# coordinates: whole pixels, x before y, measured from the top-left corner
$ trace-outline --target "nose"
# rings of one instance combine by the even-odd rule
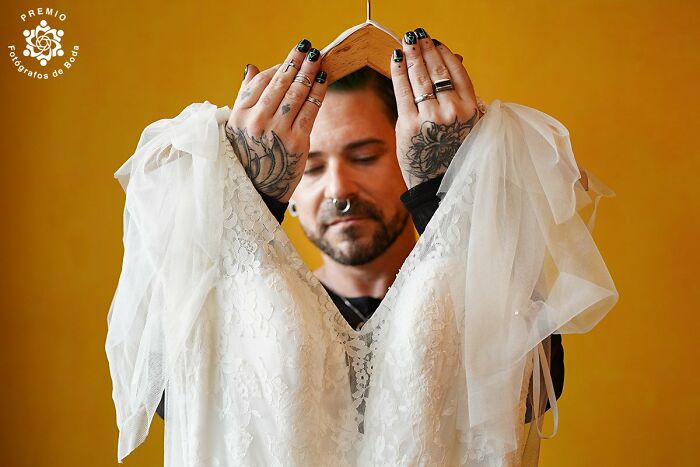
[[[324,196],[328,198],[351,198],[355,196],[357,192],[357,186],[355,178],[350,167],[346,166],[343,162],[334,158],[328,162],[325,172]]]

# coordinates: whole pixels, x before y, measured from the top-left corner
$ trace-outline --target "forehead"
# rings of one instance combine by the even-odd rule
[[[383,103],[373,90],[369,89],[348,91],[329,91],[324,98],[323,104],[314,123],[310,138],[310,152],[317,152],[328,153],[337,152],[349,142],[367,138],[374,138],[382,140],[388,143],[394,139],[394,128],[387,114]]]

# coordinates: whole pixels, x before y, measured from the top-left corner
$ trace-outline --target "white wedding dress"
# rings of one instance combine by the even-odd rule
[[[222,131],[231,109],[206,102],[189,105],[175,118],[156,121],[145,129],[134,154],[115,174],[126,191],[123,268],[108,317],[107,349],[119,430],[119,462],[144,440],[162,394],[166,389],[165,465],[170,466],[520,466],[525,456],[525,397],[531,372],[549,374],[540,343],[552,333],[584,333],[593,327],[614,305],[619,295],[590,233],[599,197],[615,194],[589,173],[590,192],[583,190],[565,126],[535,109],[495,100],[461,146],[438,189],[443,200],[373,316],[358,332],[349,326],[262,201]],[[538,376],[534,379],[535,413],[543,412]],[[551,380],[545,378],[546,392],[557,415]]]

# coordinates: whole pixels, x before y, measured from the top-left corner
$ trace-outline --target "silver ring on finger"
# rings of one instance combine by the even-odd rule
[[[322,101],[312,96],[308,96],[305,100],[315,105],[319,108],[321,107],[322,103]]]
[[[312,87],[312,83],[309,77],[306,75],[302,73],[298,73],[295,77],[293,81],[294,82],[302,84],[310,88]]]
[[[434,93],[427,93],[429,94],[424,94],[414,99],[415,104],[417,104],[426,100],[432,99],[436,99],[436,97]]]
[[[451,80],[449,79],[442,79],[435,81],[433,84],[433,92],[436,94],[440,92],[446,91],[449,90],[454,90],[454,86]]]
[[[283,71],[284,72],[286,73],[289,69],[291,67],[297,70],[299,70],[299,66],[298,68],[294,60],[294,59],[289,59],[289,61],[283,63],[286,65]]]

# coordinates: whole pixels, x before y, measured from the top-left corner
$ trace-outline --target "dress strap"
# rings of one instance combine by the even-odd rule
[[[542,342],[537,344],[537,350],[534,354],[533,379],[533,403],[534,419],[538,434],[541,439],[551,439],[556,435],[558,428],[558,413],[557,402],[547,358],[545,354]],[[543,375],[547,394],[553,417],[553,428],[551,435],[544,435],[541,429],[539,417],[540,389],[540,371]]]

